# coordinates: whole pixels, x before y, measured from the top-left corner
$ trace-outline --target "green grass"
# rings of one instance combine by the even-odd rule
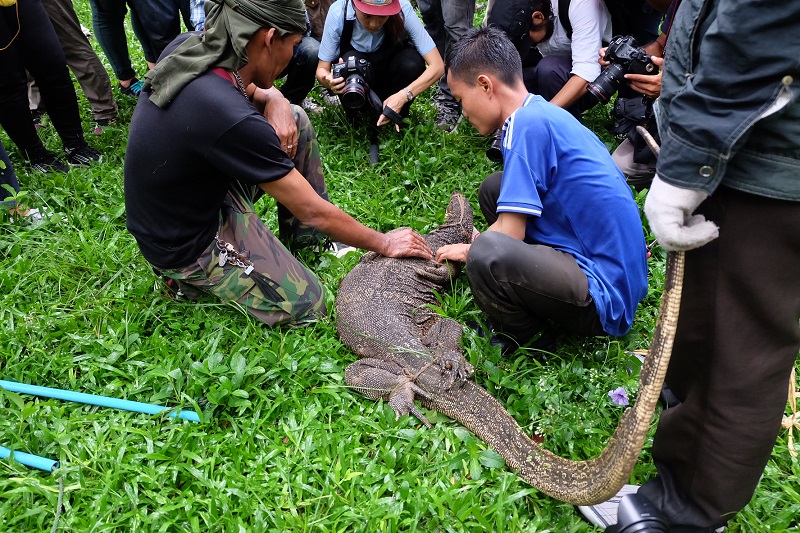
[[[60,479],[66,489],[59,531],[171,532],[176,531],[594,531],[572,507],[544,496],[511,473],[495,453],[458,424],[434,412],[426,413],[435,426],[427,430],[408,416],[396,422],[390,408],[347,390],[342,370],[356,358],[337,340],[332,314],[312,327],[267,329],[235,307],[207,301],[197,305],[167,299],[125,227],[121,166],[133,102],[118,94],[123,126],[88,141],[105,152],[110,161],[94,168],[47,176],[26,174],[13,145],[0,133],[18,169],[27,205],[48,207],[68,220],[29,228],[0,220],[0,378],[199,410],[202,424],[0,392],[0,445],[61,460],[62,468],[49,475],[6,460],[0,462],[0,531],[46,531],[53,526]],[[476,381],[498,398],[529,433],[540,433],[547,448],[572,459],[592,458],[604,447],[623,410],[610,402],[606,392],[622,386],[635,395],[636,378],[625,371],[635,360],[625,352],[648,346],[663,282],[664,255],[658,251],[650,261],[651,287],[630,334],[622,338],[564,339],[557,354],[521,353],[507,360],[474,333],[463,336],[466,355],[476,368]],[[369,168],[365,135],[342,126],[335,111],[312,118],[319,136],[332,201],[379,231],[406,225],[424,232],[441,222],[451,189],[461,189],[477,208],[476,187],[486,175],[499,169],[482,154],[488,143],[464,122],[454,136],[433,129],[429,93],[414,105],[414,126],[401,135],[382,132],[380,165]],[[800,461],[790,458],[783,430],[755,497],[727,530],[733,532],[798,530]],[[480,316],[463,275],[440,298],[441,313],[461,321]],[[343,260],[307,258],[325,283],[331,304],[339,281],[357,260],[350,255]],[[631,481],[641,483],[654,474],[648,441]],[[586,122],[602,135],[607,118],[597,109]],[[62,149],[51,125],[41,132],[51,150]],[[86,1],[75,3],[85,24],[90,19]],[[261,205],[266,219],[274,224],[274,211],[268,201]],[[89,132],[89,105],[81,99],[81,109]],[[136,53],[137,69],[144,72],[143,58]]]

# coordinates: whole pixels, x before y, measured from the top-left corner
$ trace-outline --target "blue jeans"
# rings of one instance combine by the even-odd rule
[[[300,105],[313,87],[316,80],[316,70],[318,62],[318,54],[320,45],[319,41],[306,35],[295,49],[293,56],[289,63],[279,77],[286,77],[286,80],[280,91],[293,105]]]
[[[131,13],[131,24],[134,32],[142,47],[146,61],[155,63],[163,50],[180,32],[180,0],[149,0],[145,1],[127,0],[89,0],[91,8],[94,33],[117,78],[121,80],[128,80],[136,77],[136,71],[132,67],[124,24],[124,20],[129,6]]]
[[[0,199],[6,200],[11,193],[2,185],[10,185],[15,192],[20,192],[20,187],[10,160],[3,144],[0,141]],[[15,202],[11,201],[0,201],[0,204],[7,206],[11,208],[15,207]]]
[[[115,0],[89,0],[92,16],[93,31],[117,78],[121,80],[129,80],[137,76],[132,66],[128,50],[128,46],[124,23],[127,12],[126,2]],[[131,13],[131,22],[134,33],[141,42],[145,37],[145,33],[137,14]]]
[[[155,63],[164,50],[181,32],[181,14],[182,0],[128,0],[132,13],[137,15],[144,31],[144,39],[138,35],[145,53],[146,60]]]

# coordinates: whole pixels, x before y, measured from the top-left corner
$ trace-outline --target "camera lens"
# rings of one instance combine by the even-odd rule
[[[608,102],[611,98],[618,90],[624,78],[625,71],[625,67],[616,63],[612,63],[591,83],[588,84],[587,91],[597,98],[597,100],[604,104]]]
[[[503,159],[502,154],[502,138],[500,130],[497,130],[493,135],[491,143],[489,147],[486,151],[487,158],[494,162],[498,163],[502,163]]]
[[[343,105],[351,109],[359,109],[365,105],[367,96],[367,89],[364,80],[359,76],[354,74],[348,77],[346,81],[345,87],[340,97],[342,104]]]

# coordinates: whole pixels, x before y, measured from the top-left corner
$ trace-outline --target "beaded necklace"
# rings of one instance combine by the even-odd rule
[[[231,72],[233,77],[234,77],[236,84],[239,90],[243,95],[246,98],[248,98],[247,94],[246,89],[240,76],[237,70],[232,70]]]

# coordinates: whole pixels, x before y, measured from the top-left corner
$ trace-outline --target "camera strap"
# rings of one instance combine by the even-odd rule
[[[403,117],[398,113],[388,106],[383,106],[382,114],[391,120],[395,124],[401,127],[404,126]]]

